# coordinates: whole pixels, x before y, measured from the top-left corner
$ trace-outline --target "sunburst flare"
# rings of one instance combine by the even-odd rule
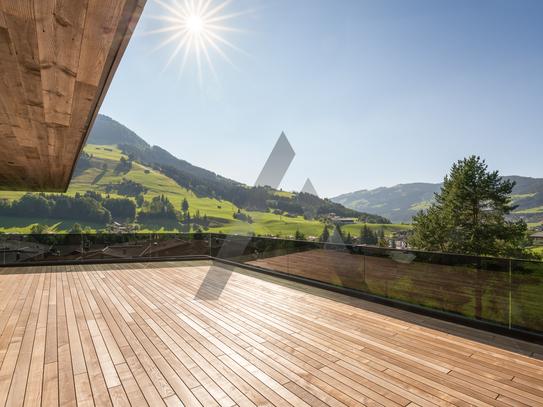
[[[154,1],[168,11],[168,15],[152,16],[150,17],[169,23],[164,27],[143,33],[144,35],[170,33],[172,34],[156,47],[153,52],[177,40],[177,45],[161,73],[168,68],[180,52],[184,49],[179,75],[181,77],[191,51],[195,54],[200,80],[202,76],[202,59],[205,58],[216,80],[218,81],[209,51],[210,48],[214,50],[227,62],[233,67],[238,69],[221,48],[222,44],[245,55],[249,55],[218,34],[222,31],[249,32],[249,31],[222,25],[225,21],[251,12],[253,10],[248,10],[226,14],[221,14],[233,0],[226,0],[216,5],[212,4],[214,0],[184,0],[180,3],[176,0],[171,0],[169,4],[161,0]]]

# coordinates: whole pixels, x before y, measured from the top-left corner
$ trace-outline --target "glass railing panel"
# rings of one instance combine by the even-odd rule
[[[506,326],[509,324],[510,291],[509,282],[509,271],[510,261],[507,259],[489,258],[475,258],[475,261],[478,266],[472,284],[474,288],[473,292],[475,305],[474,308],[475,318]]]
[[[508,268],[508,259],[490,259],[440,253],[406,251],[391,249],[365,248],[365,279],[367,293],[460,315],[506,325],[508,318],[508,287],[503,284]]]
[[[307,264],[298,268],[297,263],[301,260],[307,262],[307,253],[320,249],[314,243],[310,242],[269,238],[267,237],[254,237],[251,242],[254,246],[252,256],[246,258],[245,263],[251,265],[285,273],[292,273],[297,274],[295,270],[299,269],[302,276],[306,276],[305,273],[307,268]]]
[[[527,261],[381,248],[376,247],[278,239],[264,237],[195,233],[161,233],[126,234],[0,235],[0,264],[29,263],[36,261],[88,261],[96,259],[163,258],[205,255],[303,277],[400,301],[511,327],[543,333],[543,262]]]
[[[512,260],[511,263],[510,284],[511,300],[510,319],[511,327],[533,331],[539,333],[543,333],[543,262]]]
[[[403,251],[376,247],[367,246],[363,248],[364,252],[364,261],[363,268],[364,272],[365,292],[379,296],[414,303],[422,303],[420,286],[420,282],[425,280],[430,272],[424,265],[413,266],[412,263],[417,257],[411,253]]]
[[[0,235],[0,264],[8,264],[41,260],[44,258],[44,254],[48,249],[50,245],[48,241],[48,235],[16,235],[7,234],[3,235]]]
[[[363,273],[363,255],[356,246],[334,243],[302,241],[256,237],[251,239],[251,250],[248,250],[249,254],[243,257],[242,261],[247,264],[294,275],[348,288],[363,289],[362,279]]]
[[[305,255],[308,264],[310,265],[305,276],[316,280],[328,283],[341,287],[361,290],[365,290],[363,264],[364,260],[363,256],[356,246],[342,244],[340,243],[317,243],[318,249],[311,252],[309,256]],[[296,270],[297,275],[301,274],[299,267],[303,265],[303,261],[300,261]]]
[[[220,259],[228,260],[233,262],[240,263],[249,262],[256,259],[258,256],[259,247],[255,245],[254,238],[250,236],[236,235],[232,235],[212,234],[209,242],[211,256]]]
[[[207,234],[197,233],[190,234],[178,233],[153,233],[151,234],[136,234],[129,236],[126,233],[120,236],[125,236],[124,241],[118,238],[111,242],[102,251],[103,256],[96,254],[101,258],[148,258],[171,257],[201,255],[205,255],[209,254],[209,239]],[[90,258],[93,254],[89,253],[86,258]]]
[[[64,234],[54,235],[50,234],[30,235],[0,235],[0,264],[11,264],[21,262],[44,261],[82,261],[112,259],[174,257],[210,254],[210,243],[209,234],[197,233],[166,233],[136,234],[124,233],[122,234]]]
[[[175,234],[154,234],[151,247],[148,249],[150,257],[161,257],[205,255],[209,255],[209,235],[202,233],[181,233]],[[143,257],[147,256],[146,252]]]
[[[277,239],[265,237],[255,237],[251,239],[250,246],[248,255],[244,256],[243,262],[247,264],[280,272],[287,273],[289,272],[289,258],[294,249],[295,241],[283,239]]]

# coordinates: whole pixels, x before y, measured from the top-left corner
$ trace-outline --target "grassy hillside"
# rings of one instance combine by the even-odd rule
[[[91,133],[87,142],[89,144],[113,146],[118,146],[120,150],[125,150],[127,155],[130,151],[135,153],[139,161],[149,163],[161,162],[159,163],[170,165],[176,168],[198,176],[210,179],[227,181],[226,179],[208,170],[193,165],[172,155],[167,151],[157,146],[152,146],[127,127],[113,119],[105,115],[99,114],[93,126]]]
[[[145,196],[145,201],[151,201],[153,197],[161,195],[167,196],[176,209],[180,210],[182,201],[185,197],[189,204],[189,210],[193,215],[198,208],[202,217],[205,213],[208,217],[217,218],[212,224],[217,231],[222,228],[227,227],[233,222],[232,212],[238,209],[230,203],[204,197],[199,197],[179,186],[172,180],[165,176],[139,164],[133,163],[131,171],[115,171],[122,156],[121,151],[111,146],[89,144],[85,146],[84,151],[92,155],[89,168],[83,170],[79,165],[76,170],[66,195],[75,196],[77,192],[83,195],[89,190],[101,193],[104,197],[108,195],[106,188],[108,184],[117,184],[122,182],[123,178],[140,183],[149,188]],[[52,219],[11,218],[9,221],[0,217],[0,230],[5,232],[16,231],[27,232],[32,224],[38,223],[51,225]],[[173,230],[178,229],[180,225],[171,225],[158,221],[141,224],[141,229],[150,231]],[[136,198],[128,190],[123,195],[123,191],[112,190],[109,194],[112,198]],[[71,228],[73,221],[57,221],[58,227],[51,229],[58,232]],[[26,192],[4,192],[1,197],[17,199],[23,196]],[[88,224],[93,229],[101,229],[106,225]],[[108,168],[104,173],[103,168],[104,162]],[[124,219],[113,219],[119,222],[124,222]],[[150,173],[145,173],[146,169]]]
[[[108,195],[107,186],[121,183],[124,179],[139,183],[148,188],[145,200],[151,202],[153,197],[165,195],[178,211],[180,210],[182,201],[186,198],[189,204],[189,211],[193,217],[198,209],[202,218],[205,214],[210,221],[207,232],[220,232],[227,233],[234,222],[233,213],[239,209],[230,202],[197,195],[193,192],[181,187],[171,179],[150,168],[134,162],[130,171],[121,170],[120,160],[123,156],[120,150],[110,145],[87,144],[84,150],[91,158],[86,166],[78,165],[66,194],[73,197],[78,193],[83,195],[88,191],[100,192],[104,198]],[[257,234],[276,234],[293,235],[298,228],[308,236],[320,236],[324,225],[316,221],[307,221],[300,216],[291,218],[270,213],[250,212],[255,223],[238,222],[236,232],[245,234],[253,231]],[[48,225],[52,232],[67,232],[73,225],[74,221],[20,217],[0,217],[0,231],[11,232],[28,233],[34,224]],[[150,220],[139,223],[141,232],[189,231],[185,225],[173,220]],[[129,190],[115,189],[109,192],[109,197],[135,199],[135,194]],[[375,229],[382,227],[386,232],[406,227],[397,225],[370,225]],[[26,193],[22,192],[6,192],[1,196],[17,200]],[[102,229],[105,225],[89,222],[79,222],[84,229],[87,225],[94,230]],[[347,225],[344,230],[350,231],[353,236],[359,234],[361,225]],[[289,197],[294,195],[284,191],[270,191],[270,194]],[[126,219],[112,219],[122,224]],[[108,170],[102,170],[105,163]]]
[[[108,184],[116,184],[122,182],[123,178],[140,183],[150,189],[145,195],[145,200],[150,202],[154,196],[166,195],[176,209],[180,210],[182,201],[186,198],[189,204],[189,210],[193,215],[198,209],[201,215],[217,219],[210,226],[215,229],[227,228],[234,220],[232,216],[233,211],[239,209],[230,203],[206,197],[200,197],[176,184],[173,180],[149,168],[134,162],[131,170],[127,172],[116,172],[115,169],[119,163],[122,156],[121,151],[111,146],[101,146],[89,144],[85,148],[86,153],[93,155],[90,168],[82,172],[76,171],[67,194],[73,195],[77,192],[84,194],[88,189],[107,195],[106,188]],[[180,229],[180,224],[170,224],[173,222],[156,220],[146,222],[140,225],[142,231],[156,231],[176,230]],[[118,191],[114,190],[108,194],[113,197],[136,198],[128,190],[124,195],[122,190]],[[108,164],[108,169],[105,173],[102,168],[104,163]],[[108,152],[105,148],[113,150]]]

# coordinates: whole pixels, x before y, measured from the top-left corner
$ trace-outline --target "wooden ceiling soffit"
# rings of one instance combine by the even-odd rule
[[[115,72],[143,10],[146,0],[0,0],[0,190],[63,192],[67,190],[76,165]]]

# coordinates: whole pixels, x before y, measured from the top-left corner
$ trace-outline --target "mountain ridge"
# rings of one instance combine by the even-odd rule
[[[215,197],[234,203],[235,200],[240,206],[245,202],[246,207],[251,200],[253,207],[277,210],[283,212],[294,213],[312,218],[317,215],[321,215],[332,212],[342,216],[354,217],[369,223],[389,223],[388,219],[368,213],[353,210],[316,196],[312,198],[305,196],[311,194],[296,193],[294,198],[281,196],[271,199],[266,191],[265,197],[260,192],[241,183],[228,179],[203,168],[197,167],[185,161],[174,156],[166,150],[158,146],[152,146],[127,127],[106,115],[98,115],[96,125],[87,141],[88,146],[106,139],[108,145],[115,145],[128,160],[144,165],[167,176],[179,185],[202,196]],[[80,160],[76,169],[78,174],[86,170],[89,164],[89,160]]]
[[[174,167],[178,169],[197,176],[219,181],[230,182],[235,182],[206,169],[195,166],[184,160],[177,158],[166,150],[159,146],[151,145],[123,124],[103,114],[98,114],[97,118],[86,144],[109,145],[117,145],[127,156],[130,152],[134,152],[142,161],[145,161],[152,165],[155,162],[160,162]]]
[[[394,223],[411,222],[412,218],[419,210],[428,208],[434,201],[434,193],[439,191],[444,183],[429,183],[415,182],[413,183],[398,184],[391,187],[380,187],[372,190],[364,189],[339,195],[329,199],[333,202],[339,203],[351,209],[373,213],[388,218]],[[509,219],[514,220],[522,218],[528,221],[539,221],[543,216],[543,178],[526,177],[515,175],[501,177],[502,179],[516,182],[511,195],[512,201],[518,207]]]

